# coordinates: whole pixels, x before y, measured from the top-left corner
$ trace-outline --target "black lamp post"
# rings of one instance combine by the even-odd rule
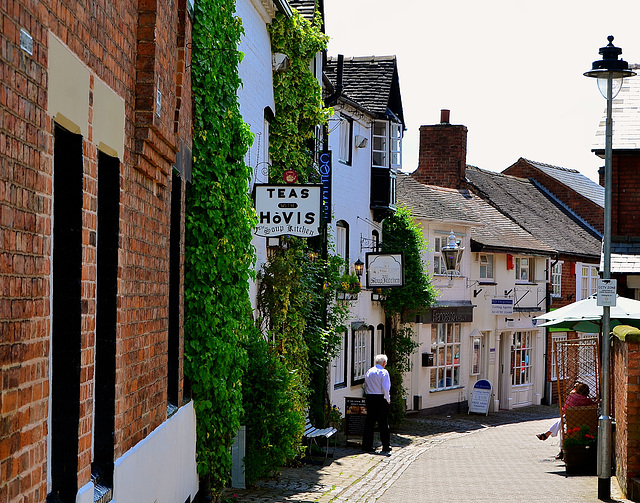
[[[591,70],[583,74],[588,77],[597,78],[600,92],[607,99],[606,120],[605,155],[605,195],[604,218],[603,254],[603,279],[610,279],[611,271],[611,229],[612,177],[612,102],[620,90],[624,77],[633,77],[636,73],[628,69],[628,63],[618,58],[623,50],[612,44],[614,37],[609,35],[607,46],[600,48],[599,52],[602,56],[601,60],[594,61]],[[602,329],[602,342],[601,415],[598,422],[598,465],[598,499],[608,501],[610,497],[611,469],[611,429],[610,404],[610,306],[603,306]]]

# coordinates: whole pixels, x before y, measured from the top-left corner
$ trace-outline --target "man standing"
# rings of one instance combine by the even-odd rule
[[[382,443],[382,453],[387,454],[391,453],[390,440],[390,430],[388,424],[388,418],[390,406],[390,379],[388,371],[385,369],[387,362],[387,356],[383,354],[375,356],[374,365],[366,372],[364,387],[366,395],[366,404],[367,412],[363,437],[362,447],[365,452],[375,452],[373,445],[374,428],[377,421],[380,431],[380,436]]]

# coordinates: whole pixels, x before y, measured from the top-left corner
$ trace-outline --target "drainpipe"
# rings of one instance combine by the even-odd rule
[[[287,0],[273,0],[279,12],[280,12],[288,18],[291,18],[293,15],[292,9],[289,4]]]
[[[549,356],[548,352],[549,348],[549,343],[551,338],[550,334],[549,327],[545,327],[545,383],[543,401],[548,405],[552,404],[553,391],[549,385],[551,381],[547,381],[547,377],[549,374]],[[547,288],[546,297],[546,307],[547,311],[550,309],[552,300],[552,289]],[[555,260],[550,264],[549,273],[550,277],[553,278],[552,273],[553,268],[559,261],[559,254],[556,252]]]

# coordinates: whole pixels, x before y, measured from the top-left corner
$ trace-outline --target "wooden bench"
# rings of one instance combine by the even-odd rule
[[[330,438],[336,434],[338,430],[334,427],[330,427],[321,429],[315,428],[311,423],[310,419],[307,417],[303,438],[306,438],[310,449],[313,442],[321,451],[321,447],[317,444],[319,439],[324,438],[326,442],[325,454],[325,458],[328,457],[329,442]],[[334,450],[337,443],[337,437],[335,437]]]

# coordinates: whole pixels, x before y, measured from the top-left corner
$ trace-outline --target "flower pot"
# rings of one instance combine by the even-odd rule
[[[595,475],[597,472],[597,450],[596,445],[572,445],[563,447],[565,465],[567,474],[576,475]]]

